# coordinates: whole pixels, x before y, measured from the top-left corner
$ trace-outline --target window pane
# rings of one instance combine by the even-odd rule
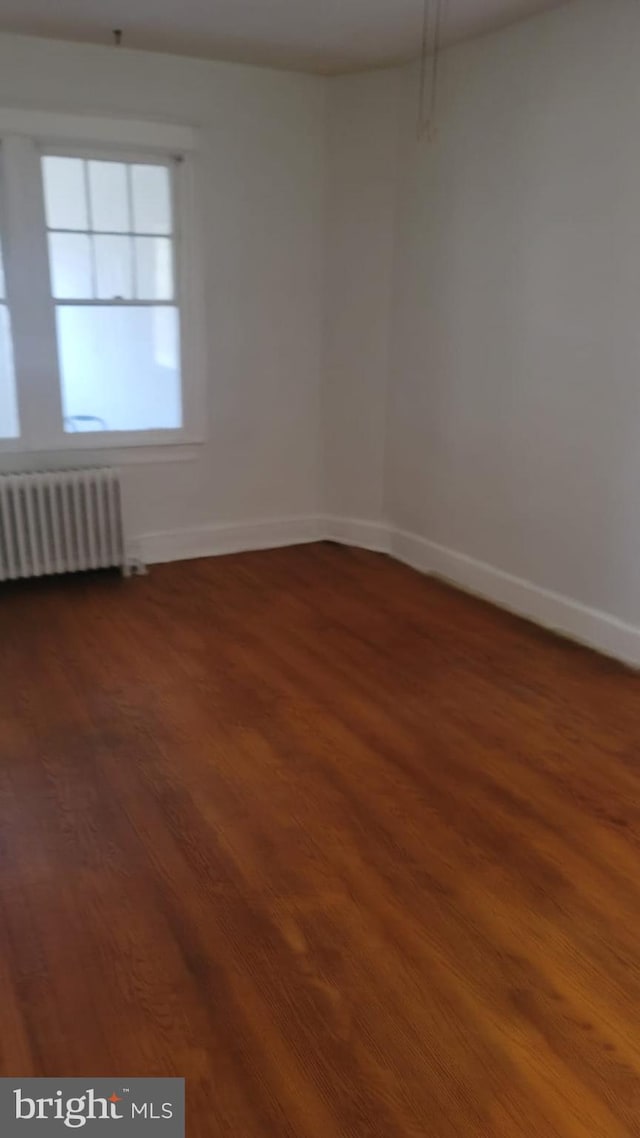
[[[91,200],[91,228],[98,231],[127,232],[131,230],[128,199],[127,168],[123,163],[93,160],[88,162]]]
[[[133,197],[134,231],[141,233],[168,235],[172,232],[171,215],[170,176],[168,167],[147,165],[133,165],[131,169]]]
[[[103,430],[123,431],[176,428],[182,427],[178,310],[172,307],[83,307],[63,306],[56,311],[65,427],[67,431],[95,429],[95,419],[100,420]]]
[[[47,224],[50,229],[61,229],[86,230],[88,226],[84,164],[83,159],[51,156],[45,156],[42,160]]]
[[[172,242],[169,238],[137,237],[135,241],[137,298],[145,300],[169,300],[173,298]]]
[[[0,303],[0,439],[15,438],[19,436],[19,427],[10,323],[8,310],[6,305]]]
[[[52,295],[57,299],[91,299],[93,295],[90,238],[83,234],[56,233],[49,233],[49,248]]]
[[[132,286],[132,250],[130,237],[110,236],[95,236],[94,241],[96,262],[97,296],[101,299],[131,299],[133,295]]]

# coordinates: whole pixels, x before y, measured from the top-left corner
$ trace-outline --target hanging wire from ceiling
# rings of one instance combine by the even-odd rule
[[[437,133],[436,122],[438,89],[439,67],[442,43],[442,29],[444,0],[423,0],[423,15],[420,69],[420,80],[418,122],[418,138],[427,137],[429,141],[434,141]]]

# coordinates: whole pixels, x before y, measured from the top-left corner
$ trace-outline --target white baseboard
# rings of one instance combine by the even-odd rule
[[[324,539],[336,541],[341,544],[350,545],[376,552],[390,552],[391,546],[391,531],[386,524],[358,519],[354,519],[332,516],[328,516],[321,519]]]
[[[611,615],[507,573],[495,567],[407,532],[396,530],[391,534],[391,554],[397,559],[425,573],[437,574],[469,592],[491,601],[501,607],[637,668],[640,667],[640,628],[626,623]]]
[[[322,518],[310,516],[274,519],[251,522],[215,525],[181,530],[165,531],[142,535],[132,541],[131,548],[145,563],[149,564],[296,545],[321,540],[325,534]]]
[[[606,613],[512,575],[493,566],[408,532],[394,529],[385,524],[359,519],[324,516],[282,518],[146,534],[132,542],[130,552],[148,564],[308,543],[320,540],[329,540],[378,552],[384,552],[426,574],[438,574],[452,583],[499,606],[635,667],[640,669],[640,629]]]

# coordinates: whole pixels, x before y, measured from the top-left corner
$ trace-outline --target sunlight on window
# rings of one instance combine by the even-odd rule
[[[18,416],[13,349],[9,313],[6,301],[5,281],[1,247],[0,248],[0,439],[18,438],[20,433]]]
[[[47,156],[42,159],[48,229],[52,294],[55,301],[65,430],[74,433],[81,431],[138,431],[181,428],[183,422],[180,365],[180,325],[175,293],[174,250],[170,171],[166,165]]]

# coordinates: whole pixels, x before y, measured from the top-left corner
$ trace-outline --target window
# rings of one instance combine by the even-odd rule
[[[183,155],[98,145],[78,147],[7,134],[0,142],[2,161],[0,188],[6,187],[7,207],[0,218],[11,240],[5,267],[11,307],[10,316],[0,258],[0,449],[47,450],[196,441],[199,421],[194,374],[197,362],[193,343],[185,350],[197,331],[188,299],[196,290],[185,232],[190,222],[184,199],[188,159]],[[11,336],[12,322],[15,346],[15,368]]]
[[[19,437],[19,428],[16,393],[10,318],[7,301],[2,249],[2,229],[0,225],[0,440],[13,439]],[[0,218],[3,216],[0,202]]]

